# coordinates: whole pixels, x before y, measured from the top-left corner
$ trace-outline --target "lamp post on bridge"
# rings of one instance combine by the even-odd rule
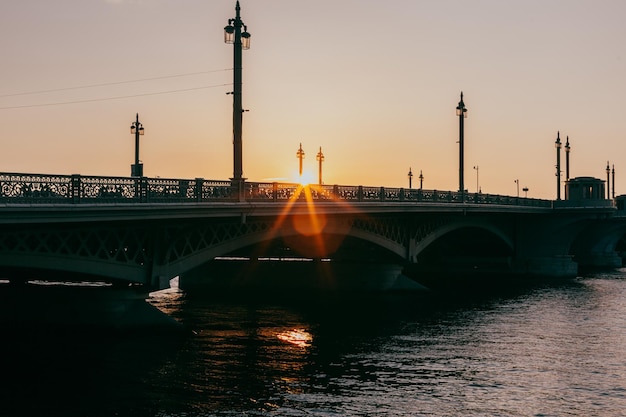
[[[560,187],[561,178],[560,157],[560,153],[562,145],[560,138],[560,132],[557,132],[557,138],[555,142],[556,154],[556,166],[557,188],[557,200],[561,200]]]
[[[139,121],[138,112],[136,116],[136,121],[133,122],[130,127],[131,133],[135,135],[135,163],[131,167],[131,177],[143,177],[143,164],[139,160],[139,136],[144,134],[144,129],[143,125]]]
[[[325,158],[322,152],[322,148],[320,146],[320,149],[316,156],[316,160],[318,161],[318,185],[322,185],[323,184],[322,179],[322,164]]]
[[[610,168],[609,161],[607,161],[606,171],[607,177],[607,189],[606,193],[607,199],[610,199],[610,174],[611,172]]]
[[[569,166],[569,159],[571,148],[569,142],[569,136],[567,136],[566,139],[566,143],[564,147],[565,152],[566,156],[566,163],[565,180],[568,181],[570,177]]]
[[[516,183],[517,191],[517,196],[519,199],[519,179],[515,179],[514,182]]]
[[[476,192],[478,193],[480,192],[479,181],[479,166],[477,165],[472,168],[475,170],[476,170]]]
[[[612,188],[612,198],[615,199],[615,170],[614,165],[613,163],[612,170],[612,184],[611,182]]]
[[[234,171],[231,180],[233,185],[238,191],[239,199],[243,199],[243,182],[246,180],[243,178],[242,155],[242,119],[244,110],[242,106],[242,50],[247,50],[250,46],[250,39],[251,35],[247,32],[247,26],[241,21],[239,0],[236,3],[236,17],[228,20],[228,24],[224,29],[224,39],[225,43],[234,45],[233,84],[233,147]]]
[[[419,174],[420,184],[420,189],[421,191],[423,187],[423,183],[424,177],[422,173],[422,170],[420,170],[420,176]]]
[[[463,101],[463,94],[461,91],[460,97],[460,101],[456,109],[456,114],[459,118],[459,191],[461,194],[461,202],[465,201],[464,174],[464,118],[467,118],[467,109]]]
[[[305,154],[302,148],[302,146],[300,142],[300,146],[296,154],[296,155],[299,160],[299,176],[302,177],[303,169],[303,159]]]
[[[412,189],[412,181],[413,175],[411,167],[410,167],[409,171],[407,175],[409,180],[409,189]]]

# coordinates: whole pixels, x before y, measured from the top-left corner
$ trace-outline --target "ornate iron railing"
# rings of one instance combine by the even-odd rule
[[[0,204],[107,204],[130,203],[180,203],[232,201],[287,201],[293,199],[303,200],[310,199],[315,201],[336,200],[355,202],[376,202],[464,203],[545,207],[552,207],[553,201],[546,200],[477,193],[472,194],[449,191],[359,186],[329,185],[312,185],[304,187],[293,183],[263,182],[245,182],[241,194],[238,187],[229,181],[206,180],[202,178],[190,179],[172,179],[137,177],[107,177],[97,176],[0,173]]]

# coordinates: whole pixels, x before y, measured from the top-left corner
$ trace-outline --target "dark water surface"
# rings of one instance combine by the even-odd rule
[[[1,379],[0,416],[269,416],[626,416],[626,270],[494,293],[420,294],[385,296],[270,298],[266,296],[191,298],[173,289],[154,295],[150,302],[185,324],[186,334],[78,334],[68,331],[23,331],[18,334],[3,332],[0,365]]]

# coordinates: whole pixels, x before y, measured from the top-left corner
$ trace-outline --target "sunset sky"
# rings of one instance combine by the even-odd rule
[[[292,180],[299,166],[295,154],[301,142],[305,152],[304,169],[317,173],[316,152],[323,147],[325,184],[408,187],[407,171],[412,167],[416,189],[421,169],[426,189],[454,190],[458,189],[458,119],[454,113],[462,90],[468,111],[465,123],[465,187],[475,193],[478,167],[479,185],[484,193],[516,195],[516,178],[531,198],[556,198],[555,137],[560,130],[563,143],[569,135],[571,150],[570,175],[605,178],[606,162],[616,166],[616,195],[626,193],[626,0],[315,0],[241,0],[242,18],[252,36],[251,49],[243,52],[243,124],[244,174],[250,181]],[[0,172],[128,176],[134,159],[134,137],[129,128],[137,112],[145,128],[139,149],[146,177],[226,179],[232,176],[232,105],[233,47],[223,43],[223,28],[235,14],[235,0],[5,0],[0,3],[0,42],[2,53],[0,96]]]

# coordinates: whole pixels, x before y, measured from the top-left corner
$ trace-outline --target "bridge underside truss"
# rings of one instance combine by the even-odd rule
[[[446,231],[468,226],[487,227],[479,221],[471,222],[461,216],[401,215],[356,216],[352,215],[327,216],[314,220],[308,215],[273,217],[234,217],[214,219],[142,220],[116,222],[10,225],[0,227],[0,278],[14,280],[53,279],[61,281],[99,281],[142,285],[148,288],[161,288],[170,279],[220,256],[232,254],[246,247],[255,249],[254,256],[263,256],[263,251],[271,246],[267,242],[280,240],[297,248],[299,243],[306,243],[302,248],[325,248],[320,252],[300,253],[304,256],[332,256],[340,251],[346,237],[355,238],[371,246],[383,248],[397,259],[412,262],[423,247]],[[507,235],[491,223],[488,228],[498,231],[501,236]]]

